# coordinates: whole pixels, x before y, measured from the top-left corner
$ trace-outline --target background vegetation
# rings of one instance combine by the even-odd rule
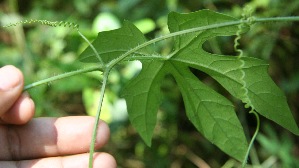
[[[116,157],[119,167],[168,167],[175,168],[184,167],[189,168],[201,166],[220,167],[224,165],[239,165],[202,137],[189,122],[185,115],[181,96],[173,79],[169,77],[164,80],[162,88],[165,97],[158,114],[158,121],[151,149],[147,147],[131,126],[127,118],[124,100],[119,98],[119,92],[126,81],[135,75],[141,67],[140,63],[134,62],[120,65],[111,74],[107,91],[105,97],[102,118],[109,123],[111,130],[111,141],[103,150],[107,151]],[[299,15],[299,0],[254,0],[250,1],[236,0],[229,1],[225,0],[126,0],[74,0],[70,1],[50,0],[45,1],[31,0],[7,0],[0,2],[0,17],[1,25],[4,25],[26,19],[44,19],[52,21],[71,21],[80,25],[80,30],[91,40],[96,38],[98,32],[118,28],[122,25],[122,20],[128,20],[134,23],[150,39],[168,33],[167,24],[167,15],[170,11],[183,12],[190,12],[202,9],[209,9],[240,18],[243,6],[247,4],[251,5],[255,11],[253,16],[260,17],[287,16]],[[55,28],[38,25],[24,25],[0,30],[0,66],[12,64],[20,68],[24,72],[27,84],[58,74],[84,67],[89,65],[76,61],[79,54],[88,46],[75,31],[67,28]],[[285,92],[296,121],[299,122],[299,23],[271,23],[254,25],[251,31],[242,36],[241,47],[248,56],[260,58],[268,61],[270,65],[269,73],[281,89]],[[90,115],[95,114],[99,88],[99,73],[89,73],[31,89],[30,93],[37,105],[36,117],[43,116]],[[299,138],[295,136],[273,123],[262,118],[261,123],[262,127],[251,156],[249,163],[266,167],[299,167]],[[235,104],[238,115],[249,138],[255,129],[255,118],[246,113],[241,102],[234,99],[219,85],[205,74],[194,70],[194,74],[206,83],[231,99]],[[218,37],[205,43],[205,49],[210,52],[236,55],[233,46],[233,37]],[[156,47],[163,53],[167,53],[172,50],[171,41],[167,41]]]

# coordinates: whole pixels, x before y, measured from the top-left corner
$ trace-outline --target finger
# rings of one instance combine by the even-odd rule
[[[52,167],[59,168],[87,168],[89,163],[88,158],[89,160],[89,154],[79,154],[77,155],[68,156],[62,157],[55,157],[39,159],[34,160],[14,161],[0,161],[0,167],[11,168],[27,168],[31,167],[38,168],[54,168]],[[96,168],[116,168],[117,166],[115,159],[109,154],[105,153],[95,153],[94,156],[93,167]]]
[[[49,157],[82,153],[89,151],[89,147],[91,140],[92,132],[94,121],[94,117],[85,116],[77,117],[47,118],[41,118],[33,119],[26,124],[21,126],[15,125],[0,125],[0,160],[13,160],[34,159],[44,157]],[[95,146],[96,149],[100,148],[108,141],[110,134],[109,128],[105,122],[101,121],[98,126],[97,138]]]
[[[23,87],[23,76],[21,72],[16,68],[13,66],[10,65],[0,68],[0,116],[4,115],[2,114],[8,111],[21,94]]]
[[[18,99],[10,110],[9,110],[0,117],[0,124],[24,124],[28,122],[34,115],[35,107],[33,100],[29,97],[28,93],[23,93]]]

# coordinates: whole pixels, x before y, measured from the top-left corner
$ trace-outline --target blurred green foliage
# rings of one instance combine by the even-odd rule
[[[127,119],[126,108],[123,100],[119,98],[119,93],[123,85],[140,70],[140,62],[120,64],[111,74],[105,100],[105,104],[102,118],[109,122],[111,130],[111,141],[103,150],[107,151],[116,157],[119,167],[168,167],[175,168],[184,167],[188,168],[208,165],[212,167],[230,166],[239,167],[238,163],[234,162],[201,136],[186,118],[181,96],[173,79],[169,76],[164,80],[161,89],[164,93],[164,100],[158,113],[158,120],[151,148],[147,147],[131,126]],[[124,20],[128,20],[136,24],[141,31],[150,39],[168,33],[166,16],[170,11],[183,12],[190,12],[202,9],[209,9],[240,18],[243,6],[249,3],[253,8],[255,17],[291,16],[299,14],[299,0],[293,0],[234,0],[230,1],[222,0],[123,0],[77,0],[69,1],[49,0],[45,1],[31,0],[5,0],[0,2],[0,23],[4,25],[26,19],[44,19],[52,21],[70,21],[79,24],[80,31],[91,40],[95,39],[99,31],[109,30],[119,28]],[[0,30],[0,66],[12,64],[22,69],[27,84],[55,75],[88,66],[75,60],[87,46],[77,33],[67,28],[55,28],[38,25],[23,25]],[[254,25],[249,32],[242,36],[241,47],[246,55],[261,58],[269,61],[270,65],[269,73],[275,81],[285,92],[296,121],[299,121],[299,23],[269,23]],[[100,76],[97,72],[93,72],[37,87],[29,91],[37,106],[36,116],[93,115],[99,89]],[[260,134],[253,150],[249,163],[259,167],[298,167],[299,149],[299,138],[294,136],[277,126],[262,119],[261,125],[265,125]],[[233,98],[218,84],[205,74],[195,71],[193,72],[206,83],[235,102],[237,111],[249,138],[256,126],[254,117],[246,114],[242,104]],[[233,48],[233,37],[219,37],[209,40],[204,46],[206,50],[213,53],[236,54]],[[171,41],[167,41],[157,44],[158,51],[163,54],[172,50]]]

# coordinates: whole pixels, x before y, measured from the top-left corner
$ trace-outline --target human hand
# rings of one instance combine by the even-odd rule
[[[91,141],[92,129],[94,121],[93,117],[84,116],[72,117],[50,118],[37,118],[31,119],[34,114],[34,103],[27,93],[22,93],[23,85],[23,75],[18,69],[12,66],[5,66],[0,69],[0,168],[36,168],[40,167],[47,168],[59,168],[74,167],[83,168],[88,167],[89,153],[89,144]],[[116,167],[116,161],[110,154],[98,152],[94,154],[94,167],[107,168],[111,168]],[[97,149],[101,148],[109,139],[109,128],[102,120],[99,124],[98,135],[96,146]]]

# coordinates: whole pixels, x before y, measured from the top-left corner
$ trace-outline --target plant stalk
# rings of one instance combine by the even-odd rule
[[[86,68],[78,70],[65,73],[55,76],[42,80],[35,82],[25,86],[23,90],[24,91],[26,91],[30,89],[40,85],[45,84],[58,80],[73,76],[88,72],[97,71],[97,70],[99,71],[103,71],[103,67],[101,66],[96,66],[94,67]]]
[[[97,112],[96,114],[95,121],[93,129],[93,133],[91,142],[90,146],[89,161],[89,168],[93,168],[93,156],[95,148],[95,146],[97,135],[98,126],[100,118],[101,111],[102,107],[103,100],[108,78],[110,70],[112,70],[109,68],[104,69],[103,80],[100,92],[100,97]]]

